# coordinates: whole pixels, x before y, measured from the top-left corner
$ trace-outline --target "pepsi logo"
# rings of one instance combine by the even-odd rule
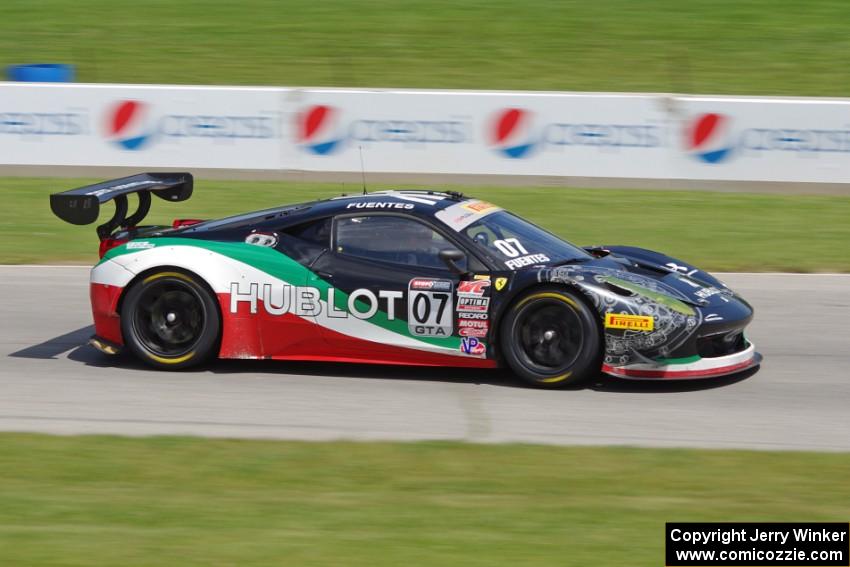
[[[715,164],[722,162],[729,157],[733,149],[731,141],[731,121],[729,117],[721,114],[713,113],[706,113],[696,117],[689,123],[685,133],[686,145],[687,150],[696,158],[706,163]]]
[[[339,149],[344,141],[344,137],[340,135],[337,125],[339,111],[333,107],[325,105],[316,105],[308,108],[299,114],[296,121],[296,137],[298,144],[313,153],[320,155],[328,155]]]
[[[106,136],[110,141],[127,150],[140,150],[147,144],[152,136],[147,122],[148,106],[144,103],[133,100],[124,100],[117,103],[107,110],[106,121]]]
[[[491,130],[491,143],[495,150],[509,158],[517,159],[528,156],[535,146],[532,134],[533,118],[532,113],[526,110],[518,108],[509,108],[497,112],[494,118]]]

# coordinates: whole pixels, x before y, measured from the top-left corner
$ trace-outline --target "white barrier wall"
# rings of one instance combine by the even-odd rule
[[[77,165],[158,167],[275,169],[280,166],[281,142],[281,90],[275,89],[144,86],[124,85],[68,85],[0,83],[0,163],[31,165]]]
[[[0,83],[0,164],[215,168],[343,172],[360,171],[360,149],[368,172],[533,175],[578,177],[850,183],[850,99],[723,97],[624,94],[203,87],[111,85],[47,85]]]

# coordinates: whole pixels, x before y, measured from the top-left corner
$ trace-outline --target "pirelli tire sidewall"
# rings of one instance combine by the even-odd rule
[[[500,324],[500,346],[507,366],[521,379],[537,387],[553,389],[579,384],[600,373],[604,342],[600,320],[596,312],[581,293],[562,286],[547,285],[534,288],[517,296],[508,308]],[[546,372],[531,367],[525,362],[517,338],[519,319],[528,315],[528,310],[540,301],[556,302],[572,312],[575,316],[576,325],[582,336],[582,343],[575,358],[569,366],[554,371]]]
[[[196,275],[184,270],[169,268],[162,268],[141,274],[137,278],[130,286],[121,301],[120,314],[121,330],[126,347],[136,356],[147,364],[156,368],[168,370],[180,370],[201,364],[217,354],[220,344],[222,320],[217,298],[205,282]],[[179,283],[196,298],[203,313],[203,322],[197,337],[186,351],[171,355],[156,352],[147,346],[138,331],[139,325],[137,321],[139,303],[153,286],[165,284],[170,282]]]

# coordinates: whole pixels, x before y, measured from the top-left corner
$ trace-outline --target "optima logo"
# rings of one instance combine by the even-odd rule
[[[531,131],[533,122],[532,115],[529,111],[518,108],[507,108],[496,113],[491,130],[491,143],[495,150],[507,157],[515,159],[527,157],[535,146]]]
[[[316,105],[308,108],[297,116],[296,127],[296,137],[298,144],[315,154],[322,155],[330,154],[340,148],[344,139],[340,134],[337,127],[339,111],[328,105]]]
[[[108,139],[112,142],[127,150],[140,150],[150,140],[151,132],[147,124],[148,107],[142,102],[131,100],[117,102],[107,113],[106,134]]]
[[[727,159],[731,155],[733,148],[730,129],[731,119],[725,115],[713,113],[706,113],[698,116],[689,123],[685,131],[686,148],[694,157],[706,163],[717,164]]]

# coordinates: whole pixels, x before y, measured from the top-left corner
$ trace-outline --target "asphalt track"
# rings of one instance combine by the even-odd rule
[[[720,277],[754,303],[757,317],[748,334],[765,358],[762,368],[734,378],[673,383],[633,382],[602,378],[583,388],[563,391],[542,391],[524,388],[502,371],[428,369],[257,361],[219,361],[201,370],[179,373],[153,372],[128,357],[110,358],[83,344],[91,333],[86,269],[78,267],[1,267],[0,272],[0,430],[61,434],[108,433],[127,435],[178,434],[210,436],[318,440],[341,439],[396,440],[445,439],[490,442],[821,450],[850,451],[850,275],[725,274]]]

